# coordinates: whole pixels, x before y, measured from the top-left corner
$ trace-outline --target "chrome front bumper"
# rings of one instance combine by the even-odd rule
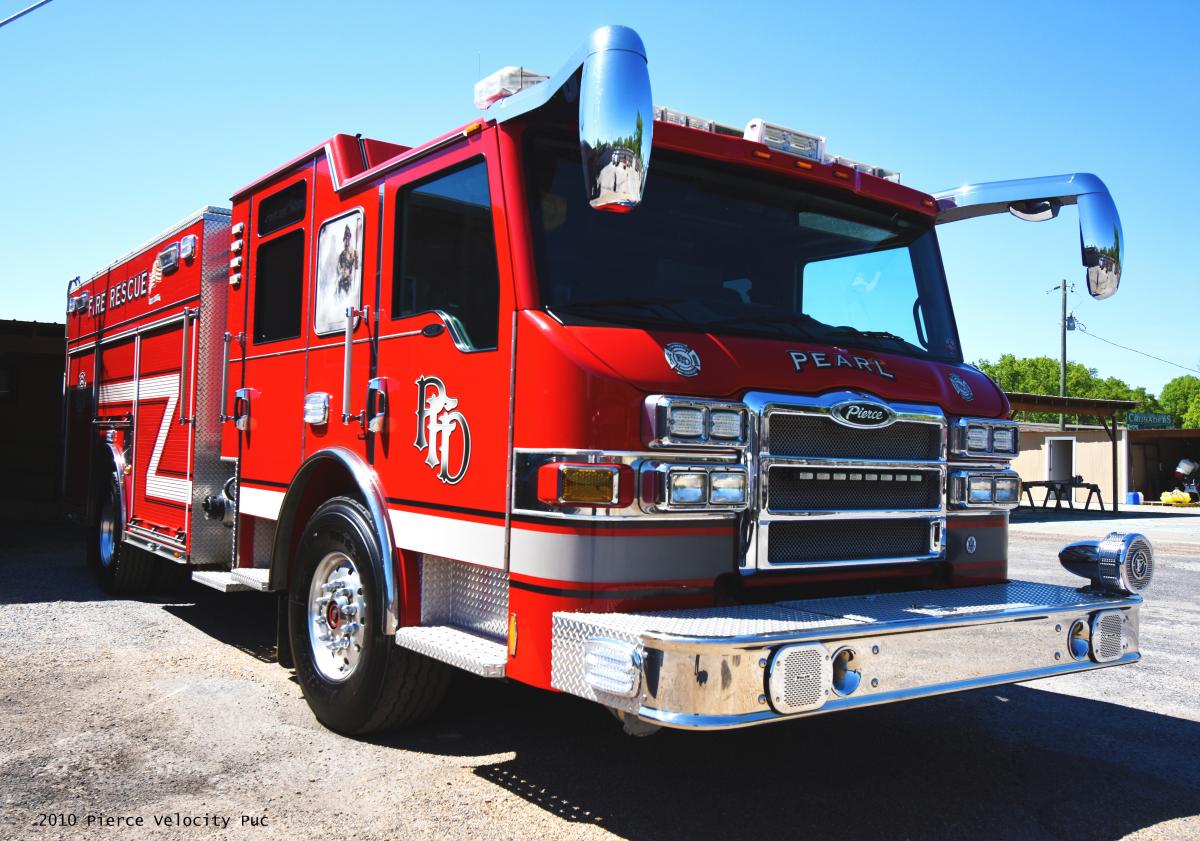
[[[686,729],[725,729],[1135,662],[1140,658],[1138,643],[1139,596],[1103,594],[1032,582],[1013,581],[998,585],[638,614],[554,613],[552,631],[552,686],[655,724]]]

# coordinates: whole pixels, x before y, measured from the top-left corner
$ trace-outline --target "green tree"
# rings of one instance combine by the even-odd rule
[[[1036,394],[1059,395],[1059,361],[1046,357],[1020,358],[1010,354],[1004,354],[994,363],[984,360],[974,363],[1005,391],[1022,392]],[[1162,410],[1157,398],[1142,387],[1132,387],[1116,377],[1101,378],[1096,369],[1089,368],[1080,363],[1067,361],[1067,392],[1068,396],[1108,399],[1131,400],[1137,402],[1139,411],[1157,412]],[[1024,420],[1048,422],[1057,420],[1057,413],[1024,413]],[[1084,422],[1093,422],[1093,419],[1085,417]]]
[[[1174,423],[1182,427],[1196,427],[1200,425],[1194,421],[1190,423],[1185,420],[1200,393],[1200,378],[1192,375],[1184,375],[1175,378],[1164,385],[1160,399],[1163,411],[1171,415]]]
[[[1200,391],[1192,398],[1187,410],[1181,418],[1181,428],[1200,429]]]

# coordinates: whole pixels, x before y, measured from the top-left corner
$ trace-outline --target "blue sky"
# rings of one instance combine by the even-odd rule
[[[89,274],[203,204],[224,204],[235,189],[339,130],[414,145],[473,117],[472,86],[479,77],[509,63],[553,73],[595,25],[621,23],[637,29],[648,47],[654,102],[740,126],[755,117],[825,135],[831,152],[902,171],[905,183],[931,191],[971,182],[1090,170],[1106,181],[1121,212],[1127,244],[1122,288],[1112,300],[1093,302],[1084,289],[1074,208],[1049,223],[1024,223],[1005,215],[944,226],[940,236],[967,358],[1058,353],[1058,298],[1045,292],[1065,277],[1077,285],[1070,306],[1090,331],[1200,369],[1198,263],[1181,252],[1198,240],[1200,69],[1192,41],[1200,23],[1200,3],[1162,3],[1141,7],[1112,2],[964,3],[548,3],[222,2],[188,3],[56,0],[0,31],[0,318],[61,320],[66,279]],[[1070,358],[1155,391],[1181,371],[1074,333],[1069,340]],[[0,0],[0,17],[32,2]]]

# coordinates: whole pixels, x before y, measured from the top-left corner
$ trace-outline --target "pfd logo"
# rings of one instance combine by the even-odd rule
[[[436,376],[421,376],[416,381],[418,395],[417,414],[417,431],[414,446],[419,450],[427,450],[425,462],[429,467],[438,471],[438,479],[444,483],[456,484],[463,479],[468,469],[471,449],[469,426],[463,414],[457,410],[459,399],[448,396],[443,382]],[[458,429],[462,436],[461,456],[456,471],[451,471],[451,445]]]

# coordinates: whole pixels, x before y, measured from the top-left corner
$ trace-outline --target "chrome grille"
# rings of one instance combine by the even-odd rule
[[[774,465],[767,470],[767,509],[773,512],[827,512],[843,510],[933,510],[941,508],[942,488],[941,470],[888,470],[859,467],[832,469],[821,469],[808,466]]]
[[[938,551],[933,542],[931,521],[927,519],[837,520],[798,520],[774,521],[769,525],[768,560],[769,564],[811,563],[831,563],[927,557]]]
[[[1122,615],[1119,611],[1099,613],[1093,621],[1092,636],[1092,643],[1093,653],[1096,661],[1102,663],[1111,662],[1121,657],[1124,643],[1123,627],[1124,623]]]
[[[884,461],[937,460],[941,458],[945,432],[942,424],[900,421],[879,429],[845,427],[825,415],[792,413],[785,411],[773,411],[767,415],[765,449],[775,456]]]

